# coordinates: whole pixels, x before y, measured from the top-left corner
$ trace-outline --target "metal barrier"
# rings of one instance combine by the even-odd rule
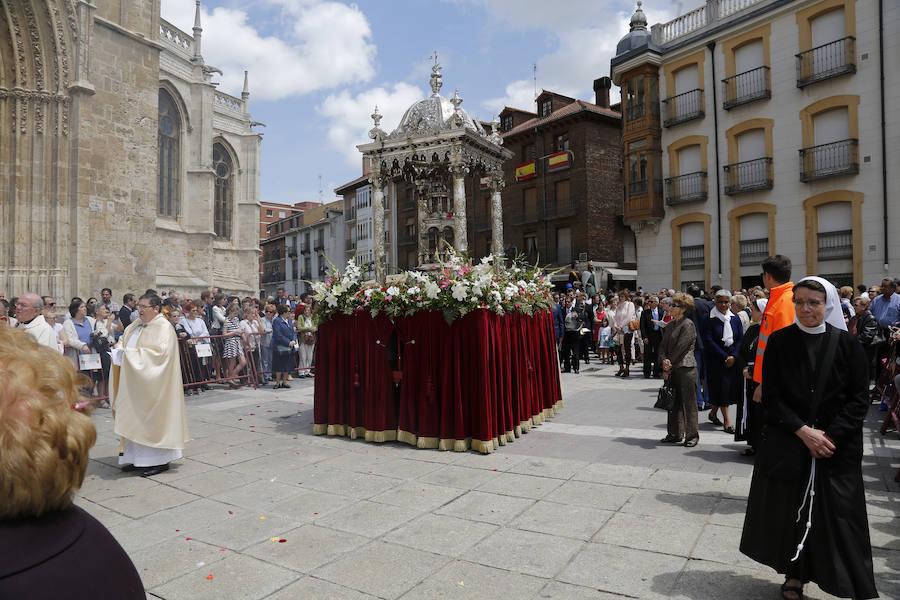
[[[272,335],[270,334],[248,334],[240,332],[233,334],[193,337],[179,339],[179,357],[182,374],[182,383],[186,395],[192,395],[210,389],[208,384],[227,383],[230,390],[248,384],[258,389],[260,375],[266,373],[262,369],[261,344],[251,344],[250,335]],[[87,376],[91,387],[85,389],[85,394],[100,403],[108,401],[108,380],[111,367],[108,352],[99,352],[92,348],[92,354],[79,355],[87,357],[80,372]],[[233,370],[240,364],[239,357],[244,357],[245,365],[231,375],[226,369]],[[235,352],[235,357],[223,355]],[[233,364],[229,363],[230,358],[238,361]]]
[[[272,363],[271,332],[261,333],[245,334],[248,338],[252,337],[257,338],[258,342],[253,344],[258,349],[260,357],[260,368],[256,370],[259,381],[263,383],[272,380],[274,374],[272,368]],[[310,355],[311,363],[307,366],[301,364],[304,341],[303,331],[296,331],[298,340],[298,349],[293,354],[294,367],[291,372],[301,377],[307,376],[314,376],[315,372],[314,358]],[[307,352],[312,355],[312,348]]]

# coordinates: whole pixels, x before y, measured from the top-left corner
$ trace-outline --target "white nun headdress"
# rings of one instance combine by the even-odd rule
[[[833,327],[847,331],[847,326],[845,322],[838,292],[835,286],[827,280],[817,276],[807,276],[798,281],[797,283],[807,280],[813,280],[821,284],[826,289],[826,309],[825,318],[823,323],[830,323]],[[795,323],[799,323],[795,316]]]

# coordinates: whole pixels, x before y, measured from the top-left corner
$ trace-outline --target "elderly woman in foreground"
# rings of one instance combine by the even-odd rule
[[[675,409],[668,412],[667,434],[661,441],[665,443],[683,443],[687,447],[695,447],[699,441],[698,424],[698,409],[696,399],[697,369],[694,354],[696,331],[691,316],[694,304],[692,296],[680,292],[675,294],[669,312],[672,318],[663,331],[659,352],[659,358],[663,371],[663,377],[675,391]]]
[[[762,383],[762,400],[765,418],[751,484],[740,549],[746,555],[786,576],[781,590],[784,600],[802,600],[804,583],[813,581],[824,591],[835,596],[860,600],[878,597],[875,587],[861,465],[863,450],[862,424],[868,408],[867,393],[868,372],[864,351],[853,335],[847,332],[835,287],[819,277],[806,277],[793,287],[796,323],[771,334],[764,356],[766,367]]]
[[[79,396],[80,377],[68,360],[55,351],[41,347],[26,333],[9,328],[0,328],[0,484],[0,598],[26,598],[33,600],[64,598],[77,600],[112,598],[127,600],[145,597],[140,577],[124,550],[98,521],[72,502],[75,492],[82,484],[88,463],[88,453],[96,438],[95,429],[89,418],[71,407],[88,403]]]

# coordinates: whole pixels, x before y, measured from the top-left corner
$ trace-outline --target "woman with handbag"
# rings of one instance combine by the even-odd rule
[[[691,317],[694,305],[692,296],[679,292],[674,295],[669,313],[672,319],[663,330],[658,357],[663,370],[663,377],[667,385],[674,389],[675,393],[674,409],[668,412],[667,435],[660,441],[664,443],[683,443],[687,447],[695,447],[699,441],[698,424],[698,410],[696,398],[697,372],[694,350],[696,331]]]
[[[306,378],[313,376],[310,369],[314,356],[316,328],[313,321],[311,304],[306,304],[297,322],[297,329],[302,335],[302,342],[299,347],[299,377]]]
[[[277,304],[276,309],[278,314],[272,321],[272,355],[273,369],[276,383],[274,389],[291,387],[287,382],[287,376],[295,367],[293,355],[297,342],[296,333],[292,324],[284,315],[290,311],[290,307],[285,304]]]
[[[629,369],[631,361],[634,330],[639,329],[639,321],[637,321],[635,305],[631,300],[627,289],[618,293],[618,304],[615,310],[611,326],[616,337],[616,354],[620,370],[614,376],[625,378],[629,377]]]
[[[786,576],[781,589],[783,599],[802,600],[804,584],[813,580],[826,594],[860,600],[878,597],[875,588],[861,464],[863,452],[863,421],[867,413],[867,368],[864,349],[846,328],[836,289],[821,277],[806,277],[793,287],[793,301],[796,311],[795,323],[770,335],[764,357],[766,367],[762,383],[762,399],[766,422],[760,441],[750,489],[740,548],[742,553]]]

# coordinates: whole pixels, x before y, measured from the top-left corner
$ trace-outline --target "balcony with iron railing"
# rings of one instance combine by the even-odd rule
[[[757,68],[723,79],[723,109],[729,110],[738,106],[759,100],[771,98],[771,91],[770,68],[765,65]]]
[[[681,269],[686,270],[705,268],[705,249],[703,244],[698,245],[684,246],[680,247],[681,261]]]
[[[666,197],[666,205],[673,206],[693,202],[704,201],[708,198],[707,176],[707,172],[703,171],[699,171],[665,179]]]
[[[773,185],[773,164],[771,156],[755,159],[723,166],[725,181],[724,194],[732,195],[759,190],[772,189]]]
[[[304,241],[302,241],[299,245],[299,250],[301,254],[306,254],[310,252],[310,247],[308,242]]]
[[[758,239],[740,240],[740,266],[757,266],[761,264],[763,260],[769,256],[769,242],[768,238],[760,238]]]
[[[314,244],[313,250],[317,252],[325,249],[325,245],[324,238],[318,238]]]
[[[503,218],[505,224],[514,225],[519,225],[536,222],[540,219],[540,211],[535,206],[522,209],[522,208],[513,209],[506,211]]]
[[[578,200],[570,197],[559,200],[548,200],[547,204],[544,211],[544,215],[546,219],[552,219],[576,216],[579,212],[579,205]]]
[[[856,72],[855,37],[848,36],[795,55],[797,59],[797,87],[801,88],[820,81]]]
[[[853,259],[853,235],[852,230],[838,230],[840,231],[822,232],[817,234],[817,252],[818,260],[828,260]]]
[[[858,139],[848,139],[815,146],[799,150],[800,162],[800,182],[808,182],[829,177],[847,174],[859,174]]]
[[[664,127],[670,127],[703,117],[704,116],[703,103],[703,89],[695,89],[663,100],[665,115],[663,123]]]
[[[398,211],[400,212],[413,210],[416,208],[416,204],[415,200],[405,197],[398,204]]]

